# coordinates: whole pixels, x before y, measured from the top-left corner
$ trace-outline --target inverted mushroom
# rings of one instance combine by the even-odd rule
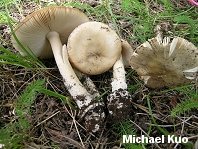
[[[195,79],[195,73],[198,69],[198,48],[193,45],[193,44],[182,38],[178,37],[174,38],[171,42],[169,37],[165,37],[162,42],[156,37],[146,42],[139,46],[133,54],[131,58],[130,64],[133,69],[140,75],[140,78],[144,80],[146,86],[153,88],[174,87],[188,84]]]
[[[17,25],[15,29],[15,33],[18,39],[25,48],[30,48],[35,55],[40,58],[49,58],[54,56],[56,62],[61,75],[62,75],[64,83],[79,108],[79,117],[85,119],[86,126],[89,131],[97,132],[101,128],[101,124],[102,124],[105,116],[103,110],[103,106],[100,102],[92,104],[93,97],[84,87],[78,79],[71,66],[68,60],[66,46],[62,44],[66,43],[69,35],[77,26],[81,24],[89,21],[88,17],[83,13],[76,9],[67,7],[63,7],[54,7],[44,8],[37,11],[28,16]],[[15,40],[13,36],[12,39],[13,45],[24,57],[26,54],[21,48]],[[93,109],[93,105],[97,106],[97,108]]]
[[[77,27],[71,34],[68,39],[67,50],[68,48],[69,59],[73,67],[86,74],[88,74],[95,75],[100,74],[110,69],[119,57],[121,52],[121,43],[120,39],[116,33],[116,32],[109,28],[106,24],[98,22],[86,22]]]

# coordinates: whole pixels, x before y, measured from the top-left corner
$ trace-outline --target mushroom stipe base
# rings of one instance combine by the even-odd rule
[[[110,94],[108,95],[107,100],[108,101],[107,105],[109,113],[109,120],[110,118],[112,122],[117,124],[122,121],[126,119],[127,116],[131,115],[132,107],[132,106],[131,102],[132,98],[128,91],[120,88],[120,89],[114,91]]]

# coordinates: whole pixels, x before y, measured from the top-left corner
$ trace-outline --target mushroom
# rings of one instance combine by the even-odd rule
[[[68,7],[60,6],[55,6],[53,7],[49,7],[40,9],[36,11],[29,15],[21,21],[19,22],[14,31],[21,44],[26,48],[27,48],[31,49],[35,56],[39,57],[40,58],[49,58],[53,57],[53,53],[52,50],[56,52],[56,49],[61,49],[63,43],[67,43],[68,37],[73,30],[78,26],[81,24],[89,21],[89,18],[82,12],[77,9]],[[27,54],[20,46],[16,41],[13,35],[12,38],[12,42],[15,49],[19,51],[21,55],[26,56]],[[56,42],[55,40],[57,40],[57,44]]]
[[[86,90],[82,84],[78,79],[71,66],[67,54],[66,45],[61,45],[66,43],[69,35],[77,26],[88,21],[89,21],[88,17],[83,13],[76,9],[67,7],[63,7],[54,7],[44,8],[37,11],[28,16],[23,20],[16,26],[15,33],[18,39],[25,48],[27,47],[31,49],[33,54],[40,58],[51,58],[54,54],[54,57],[61,75],[62,75],[64,83],[67,89],[75,101],[79,109],[79,117],[84,118],[86,127],[88,131],[96,132],[100,130],[101,126],[103,123],[105,116],[102,103],[98,102],[93,103],[93,96]],[[26,54],[22,49],[16,42],[14,37],[12,37],[12,41],[14,46],[21,54],[25,56]]]
[[[98,22],[89,22],[82,24],[75,29],[69,36],[68,41],[67,47],[68,51],[69,59],[73,67],[86,74],[96,75],[104,72],[108,70],[113,66],[114,72],[114,80],[112,83],[112,93],[108,97],[108,108],[110,112],[112,118],[115,122],[122,120],[119,116],[127,115],[126,113],[129,113],[130,107],[131,105],[129,100],[130,96],[129,92],[127,91],[127,87],[125,77],[125,72],[124,65],[129,67],[130,56],[132,55],[133,51],[132,47],[130,46],[128,42],[124,40],[119,38],[115,31],[111,30],[108,26],[102,23]],[[122,59],[121,51],[124,58],[124,63]],[[78,44],[75,42],[78,41]]]
[[[111,68],[119,57],[121,52],[121,43],[120,39],[116,33],[115,31],[114,31],[104,23],[96,22],[86,22],[77,27],[70,35],[68,39],[67,49],[68,51],[69,59],[73,67],[82,72],[86,74],[96,75],[99,74],[103,73]]]
[[[100,131],[100,130],[103,125],[103,124],[105,117],[104,108],[103,110],[104,105],[102,101],[101,100],[97,101],[98,100],[92,100],[98,95],[97,92],[95,94],[91,95],[80,82],[70,64],[67,52],[66,45],[63,45],[62,53],[63,57],[64,58],[59,57],[61,58],[64,64],[62,69],[59,68],[61,74],[62,74],[64,81],[64,83],[66,87],[72,96],[78,106],[78,107],[80,110],[78,114],[80,118],[85,120],[85,125],[88,131],[96,132]],[[62,62],[59,63],[62,64]],[[60,65],[58,64],[57,64],[58,66]]]
[[[121,50],[122,48],[121,54],[119,58],[116,62],[113,67],[113,82],[111,83],[112,85],[112,91],[113,91],[117,90],[121,88],[125,90],[127,89],[127,87],[125,75],[126,71],[125,73],[125,68],[129,66],[130,66],[130,59],[133,53],[133,50],[129,43],[126,40],[122,39],[121,40]]]
[[[138,47],[133,54],[131,58],[130,64],[133,69],[140,75],[141,79],[143,79],[146,86],[152,88],[175,87],[191,83],[192,79],[195,79],[195,73],[198,69],[198,48],[194,45],[188,41],[182,38],[178,37],[174,38],[171,42],[169,37],[165,37],[162,42],[156,37],[149,40]]]
[[[130,58],[133,52],[133,50],[129,43],[126,40],[122,39],[121,40],[122,44],[121,42],[122,51],[120,57],[116,62],[113,67],[113,80],[111,84],[112,88],[112,92],[107,96],[107,101],[108,101],[107,105],[109,112],[109,114],[110,120],[111,118],[114,123],[118,123],[125,119],[126,117],[130,115],[131,110],[132,106],[131,101],[132,98],[130,94],[127,90],[126,77],[125,78],[126,71],[125,73],[125,68],[129,66]]]

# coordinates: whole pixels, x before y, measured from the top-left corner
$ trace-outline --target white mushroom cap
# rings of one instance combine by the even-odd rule
[[[116,61],[120,56],[121,52],[121,42],[116,32],[111,29],[105,24],[98,22],[88,22],[82,24],[75,29],[70,35],[68,39],[68,43],[67,46],[69,58],[72,65],[74,67],[82,72],[86,74],[91,74],[93,75],[100,74],[110,69]]]
[[[195,79],[195,73],[198,68],[198,48],[191,43],[184,39],[179,37],[175,37],[170,43],[170,38],[164,38],[162,42],[160,42],[155,38],[151,39],[143,44],[139,46],[133,54],[131,58],[130,64],[133,69],[137,71],[137,72],[145,82],[146,86],[153,88],[174,87],[191,83],[191,79]]]
[[[60,6],[55,6],[53,7],[43,8],[34,12],[33,13],[29,15],[18,24],[15,29],[15,33],[18,39],[25,48],[30,48],[37,57],[42,58],[49,58],[53,57],[52,49],[51,48],[50,43],[46,37],[46,36],[49,32],[54,31],[58,33],[62,44],[67,43],[67,41],[68,37],[73,30],[79,25],[85,22],[89,21],[88,17],[82,12],[77,9],[68,7]],[[12,42],[15,49],[19,51],[24,57],[26,54],[21,48],[12,36]]]

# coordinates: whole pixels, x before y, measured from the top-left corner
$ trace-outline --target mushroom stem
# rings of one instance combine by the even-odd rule
[[[116,62],[113,67],[113,82],[111,83],[112,87],[112,91],[113,91],[117,90],[121,88],[122,89],[127,89],[126,79],[125,76],[125,72],[126,74],[123,62],[122,55],[120,57]]]
[[[127,90],[127,86],[126,82],[124,65],[122,59],[122,54],[119,59],[116,62],[113,67],[113,82],[111,83],[112,87],[112,92],[108,95],[107,99],[108,103],[107,105],[109,112],[109,116],[111,120],[114,123],[118,123],[123,120],[128,116],[130,115],[131,105],[132,107],[130,100],[131,100],[131,96],[129,92]]]
[[[87,90],[86,90],[78,79],[71,66],[68,60],[68,59],[67,55],[63,55],[66,57],[63,59],[62,50],[64,50],[66,50],[66,46],[64,44],[63,49],[62,48],[62,44],[60,40],[58,32],[52,31],[47,34],[47,38],[49,41],[51,45],[55,60],[59,70],[64,80],[64,83],[71,95],[74,97],[81,95],[86,95],[88,94]]]
[[[100,96],[99,92],[96,87],[92,80],[91,80],[89,76],[81,72],[74,68],[73,69],[74,71],[77,76],[82,83],[83,85],[90,94],[95,98],[99,97]]]
[[[56,62],[61,75],[62,75],[64,82],[65,85],[68,90],[75,101],[77,105],[80,110],[79,112],[79,116],[80,118],[84,118],[85,122],[85,127],[86,127],[88,131],[97,132],[98,132],[103,124],[103,122],[105,118],[105,116],[103,108],[103,103],[100,101],[94,100],[94,96],[89,93],[84,87],[79,80],[71,66],[71,65],[68,59],[68,55],[66,47],[66,45],[61,46],[63,45],[62,44],[60,40],[59,35],[57,32],[52,31],[47,34],[47,38],[50,42],[55,59]]]

